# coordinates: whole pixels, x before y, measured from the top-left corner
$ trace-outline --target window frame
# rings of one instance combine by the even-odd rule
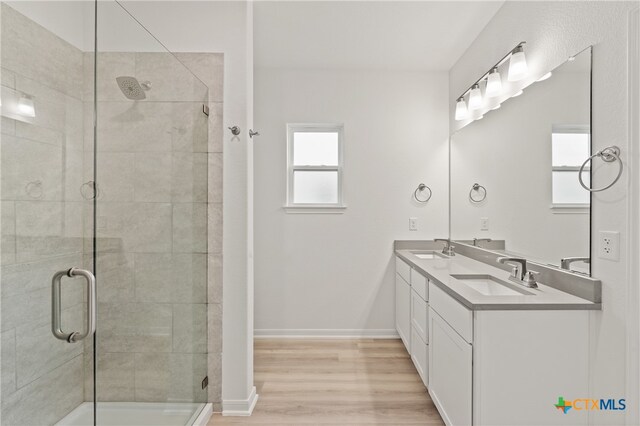
[[[292,213],[342,213],[346,207],[344,200],[344,125],[341,123],[287,123],[287,181],[285,211]],[[293,165],[294,149],[294,133],[301,133],[303,132],[338,133],[338,164],[335,166],[311,165]],[[338,199],[336,203],[294,203],[294,173],[297,171],[333,171],[337,172],[337,195]]]
[[[553,213],[577,213],[586,214],[590,213],[591,203],[591,197],[589,203],[554,203],[553,182],[553,172],[580,172],[580,166],[553,166],[553,135],[565,133],[580,134],[584,134],[588,136],[589,154],[591,151],[591,132],[590,125],[557,125],[553,124],[552,128],[550,141],[551,145],[551,202],[550,207]],[[591,165],[589,164],[584,168],[584,172],[591,174]]]

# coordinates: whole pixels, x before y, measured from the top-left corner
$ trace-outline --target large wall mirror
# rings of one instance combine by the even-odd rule
[[[559,267],[586,274],[590,274],[590,221],[591,193],[581,186],[578,179],[580,167],[591,154],[591,47],[570,58],[539,81],[527,87],[521,95],[506,100],[499,109],[490,111],[480,120],[475,120],[451,136],[451,239],[470,243],[475,239],[492,239],[492,242],[476,241],[477,245],[526,258],[531,261]],[[589,186],[591,170],[586,166],[582,175],[585,184]]]

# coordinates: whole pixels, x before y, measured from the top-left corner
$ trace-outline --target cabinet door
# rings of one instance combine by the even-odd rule
[[[395,302],[396,312],[396,328],[407,350],[410,351],[410,325],[411,319],[410,315],[411,295],[411,290],[410,286],[400,275],[396,274]]]
[[[411,338],[411,358],[425,386],[428,387],[428,346],[422,339],[413,326],[412,325]]]
[[[429,355],[429,392],[437,408],[447,425],[471,425],[472,421],[472,347],[431,308],[429,322],[430,329]]]
[[[415,290],[411,286],[411,324],[412,328],[420,337],[425,343],[428,343],[428,305]]]

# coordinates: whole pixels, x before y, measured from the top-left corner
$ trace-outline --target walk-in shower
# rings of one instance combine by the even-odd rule
[[[1,405],[2,425],[192,425],[208,400],[212,386],[219,386],[219,379],[208,371],[208,263],[211,258],[207,237],[209,210],[209,118],[202,110],[209,102],[209,88],[147,31],[116,1],[2,2],[1,17],[2,114],[1,129],[1,200],[2,228],[1,251]],[[22,98],[29,101],[32,109],[18,108]]]

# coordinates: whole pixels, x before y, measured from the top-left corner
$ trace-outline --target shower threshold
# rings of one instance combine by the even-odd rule
[[[205,404],[201,403],[182,403],[108,402],[97,402],[97,425],[102,426],[185,426],[194,425]],[[55,425],[60,426],[93,426],[93,402],[83,402]]]

